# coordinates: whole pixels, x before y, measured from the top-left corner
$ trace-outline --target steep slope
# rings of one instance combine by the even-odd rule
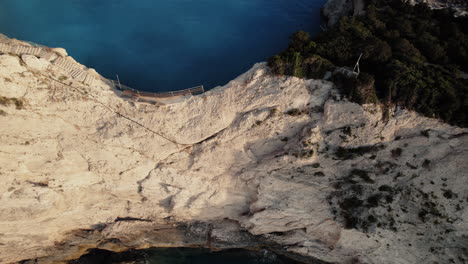
[[[229,83],[179,104],[156,106],[122,100],[104,81],[97,81],[91,87],[74,80],[65,72],[42,59],[4,54],[0,56],[0,97],[5,98],[0,106],[0,263],[8,263],[29,260],[41,263],[60,262],[78,257],[91,247],[118,251],[155,246],[201,246],[217,248],[254,248],[267,247],[307,262],[360,263],[423,263],[431,261],[461,263],[467,258],[466,246],[468,226],[467,150],[468,138],[465,130],[400,109],[394,109],[390,120],[384,121],[379,107],[370,105],[362,106],[342,100],[330,82],[271,76],[265,64],[259,64]]]

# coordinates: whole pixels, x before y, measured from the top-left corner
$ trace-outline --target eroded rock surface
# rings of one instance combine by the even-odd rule
[[[332,27],[338,22],[340,18],[344,16],[359,15],[363,15],[365,6],[365,0],[328,0],[322,9],[322,15],[326,18],[328,27]]]
[[[352,16],[363,15],[365,12],[366,0],[328,0],[322,9],[322,13],[326,20],[327,27],[332,27],[338,22],[341,17],[346,16]],[[454,10],[454,16],[464,16],[468,15],[468,2],[465,0],[410,0],[409,3],[413,5],[420,3],[426,4],[433,9],[437,9],[448,8]]]
[[[414,4],[421,3],[427,4],[429,6],[434,9],[449,8],[454,10],[455,12],[455,16],[463,16],[468,15],[468,2],[465,0],[410,0],[410,3]]]
[[[340,99],[331,82],[271,76],[265,64],[257,64],[249,71],[229,83],[179,104],[159,106],[129,102],[118,97],[106,83],[98,82],[92,87],[73,81],[67,74],[43,61],[3,54],[0,58],[0,97],[21,99],[22,105],[6,104],[0,106],[0,195],[0,263],[12,263],[28,259],[43,263],[58,262],[76,258],[91,247],[118,251],[155,246],[201,246],[219,248],[241,247],[254,248],[265,246],[305,261],[318,260],[335,263],[462,263],[467,259],[468,212],[467,131],[400,109],[394,109],[389,120],[383,120],[380,108],[372,105],[362,106]]]

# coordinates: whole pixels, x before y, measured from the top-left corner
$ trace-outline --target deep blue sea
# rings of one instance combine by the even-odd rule
[[[116,0],[0,0],[0,32],[10,37],[31,41],[53,47],[63,47],[78,61],[96,70],[106,77],[114,79],[117,73],[123,83],[139,90],[152,91],[165,91],[182,89],[204,84],[207,89],[223,85],[247,70],[256,62],[264,61],[287,46],[288,38],[293,32],[301,29],[316,34],[320,29],[320,9],[326,0]]]

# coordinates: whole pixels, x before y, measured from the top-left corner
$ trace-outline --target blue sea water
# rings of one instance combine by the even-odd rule
[[[287,46],[289,35],[298,30],[304,30],[316,34],[320,29],[320,9],[326,0],[117,0],[0,0],[0,32],[10,37],[27,40],[53,47],[63,47],[78,61],[96,70],[106,77],[114,79],[117,73],[123,83],[136,89],[148,91],[165,91],[183,89],[203,84],[207,88],[223,85],[247,70],[256,62],[264,61]]]

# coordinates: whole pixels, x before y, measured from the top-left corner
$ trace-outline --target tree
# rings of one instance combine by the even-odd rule
[[[294,62],[292,75],[299,78],[303,78],[304,76],[303,66],[302,61],[303,59],[300,52],[295,52],[294,55]]]
[[[268,65],[274,73],[280,75],[284,75],[286,72],[286,64],[280,55],[276,55],[269,59],[268,64]]]
[[[423,60],[422,56],[420,52],[411,42],[404,38],[396,41],[394,45],[393,44],[393,49],[398,58],[404,60],[411,60],[417,62],[421,61]]]
[[[388,61],[392,56],[392,50],[390,46],[387,42],[381,40],[375,37],[373,37],[366,40],[361,47],[362,52],[363,50],[363,55],[362,59],[367,60],[373,63],[383,63]]]
[[[429,61],[434,62],[440,62],[445,58],[447,54],[445,48],[441,45],[440,44],[438,39],[427,32],[424,32],[418,39],[416,42],[418,49],[422,51]]]
[[[311,41],[311,37],[310,34],[304,31],[299,31],[295,33],[290,37],[290,48],[294,50],[294,51],[298,51],[300,52],[304,51],[307,46],[308,48]]]
[[[304,73],[307,78],[311,78],[318,79],[323,78],[326,72],[328,71],[332,71],[335,66],[328,60],[321,57],[317,55],[313,55],[305,59],[303,68],[305,72]]]

